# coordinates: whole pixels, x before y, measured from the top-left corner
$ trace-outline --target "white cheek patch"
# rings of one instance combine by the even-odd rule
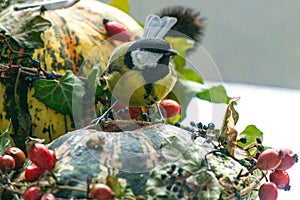
[[[143,70],[146,66],[149,67],[154,68],[160,59],[163,55],[163,54],[156,53],[145,51],[137,50],[132,52],[131,51],[131,55],[134,66],[135,66],[139,69]]]

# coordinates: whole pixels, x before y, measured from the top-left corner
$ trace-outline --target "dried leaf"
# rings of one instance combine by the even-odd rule
[[[229,101],[229,103],[226,110],[224,119],[223,124],[221,130],[221,142],[225,148],[226,148],[230,155],[234,156],[234,153],[236,145],[237,134],[238,134],[235,128],[235,126],[238,120],[238,114],[236,110],[235,111],[234,106],[235,102],[240,98],[231,98]]]

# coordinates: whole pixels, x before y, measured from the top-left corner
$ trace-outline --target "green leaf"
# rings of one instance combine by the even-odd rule
[[[239,133],[237,138],[238,140],[242,138],[246,138],[246,143],[241,143],[243,142],[238,141],[237,145],[240,147],[245,148],[250,147],[254,144],[257,144],[256,140],[259,139],[262,141],[263,141],[263,132],[258,129],[255,125],[248,125],[243,132]],[[250,149],[249,153],[252,155],[255,155],[256,151],[257,151],[256,148],[251,149],[253,150]]]
[[[183,69],[186,63],[185,58],[186,58],[186,54],[188,50],[193,48],[195,44],[195,42],[189,39],[180,37],[166,37],[165,40],[171,44],[172,48],[178,52],[179,54],[179,55],[174,57],[174,60],[173,58],[176,68],[176,70],[180,73],[184,72],[183,71]]]
[[[192,98],[197,97],[202,100],[211,101],[209,102],[216,103],[228,103],[230,98],[230,97],[227,96],[225,89],[223,86],[215,86],[210,89],[208,89],[205,85],[192,81],[187,80],[183,77],[179,75],[176,83],[172,91],[171,95],[175,95],[177,99],[181,106],[181,114],[182,119],[184,119],[186,115],[186,109]]]
[[[42,17],[40,9],[28,9],[18,12],[14,12],[8,9],[8,11],[1,13],[0,18],[0,28],[6,30],[19,45],[24,48],[39,48],[44,46],[44,42],[41,38],[41,34],[46,30],[51,27],[52,23],[46,19]]]
[[[111,188],[114,193],[116,197],[121,197],[122,193],[122,189],[120,184],[114,176],[109,175],[109,176],[106,177],[106,184]]]
[[[185,79],[199,83],[203,84],[204,83],[202,77],[199,76],[194,70],[190,69],[183,69],[182,74]]]
[[[76,77],[71,71],[67,71],[67,72],[59,81],[55,80],[43,80],[41,79],[33,82],[33,88],[35,89],[34,96],[36,98],[50,108],[55,110],[63,114],[72,114],[72,110],[80,114],[82,107],[82,99],[85,93],[84,87],[83,86],[83,82]],[[76,115],[79,116],[81,115]]]
[[[11,122],[8,127],[0,136],[0,155],[2,155],[6,150],[7,149],[10,147],[11,147],[10,136]]]
[[[204,100],[206,100],[213,103],[228,103],[230,99],[230,97],[228,97],[225,89],[224,86],[220,85],[218,86],[213,86],[212,88],[203,90],[203,91],[197,93],[196,96],[201,99]]]
[[[129,0],[113,0],[108,4],[115,7],[119,9],[128,14],[130,13],[130,4]]]

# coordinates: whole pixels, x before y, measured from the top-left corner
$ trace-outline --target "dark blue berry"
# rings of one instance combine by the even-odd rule
[[[2,29],[1,28],[0,33],[4,35],[6,32],[6,31]]]
[[[191,126],[196,127],[196,125],[194,121],[191,121],[190,124]]]
[[[193,200],[197,200],[200,199],[196,196],[193,196],[192,199]]]
[[[262,140],[260,138],[256,138],[256,142],[259,144],[262,144]]]
[[[46,74],[46,79],[51,80],[53,80],[57,78],[57,74],[53,71],[51,72]]]
[[[201,130],[200,133],[200,134],[202,137],[206,136],[206,131],[205,130]]]
[[[213,130],[215,127],[214,123],[209,123],[208,125],[208,129],[211,130]]]
[[[177,121],[174,125],[174,126],[179,127],[180,127],[180,123],[178,122]]]
[[[181,186],[182,182],[180,180],[176,180],[175,184],[178,186]]]
[[[141,117],[143,121],[147,121],[148,117],[148,114],[146,113],[142,113]]]
[[[32,60],[31,65],[32,67],[37,68],[39,69],[40,67],[40,61],[38,60]]]
[[[256,147],[258,148],[257,149],[260,151],[264,151],[264,146],[260,145]]]
[[[173,192],[178,192],[179,191],[179,187],[178,186],[174,186],[173,188]]]
[[[170,178],[171,181],[174,182],[176,181],[176,176],[174,175],[173,174]]]
[[[257,152],[255,156],[256,159],[258,159],[258,157],[259,157],[261,153],[259,152]]]
[[[174,172],[170,169],[170,171],[169,169],[166,173],[170,175]]]
[[[192,132],[191,137],[192,140],[196,140],[197,138],[197,136],[195,132]]]
[[[172,189],[172,185],[168,185],[167,184],[166,189],[170,191]]]
[[[200,121],[197,125],[197,128],[202,129],[203,125]]]
[[[206,130],[208,129],[208,126],[204,125],[203,124],[203,129]]]
[[[244,144],[248,141],[247,140],[244,136],[242,139],[241,137],[239,141]]]
[[[174,164],[171,165],[171,169],[173,172],[176,168],[176,165]]]
[[[161,180],[165,180],[167,177],[167,175],[165,174],[161,174]]]
[[[181,174],[182,174],[184,170],[182,168],[178,168],[178,173]]]
[[[254,166],[258,163],[253,159],[251,160],[250,161],[251,165]]]
[[[177,198],[180,198],[178,199],[183,198],[183,192],[179,191],[179,195],[178,193]]]

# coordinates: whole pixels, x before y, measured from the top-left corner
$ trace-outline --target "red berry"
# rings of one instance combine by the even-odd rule
[[[91,190],[91,194],[92,198],[99,200],[108,200],[113,198],[114,194],[110,187],[104,184],[97,184],[93,185],[93,186]]]
[[[32,187],[31,187],[26,190],[24,194],[24,200],[40,200],[42,196],[42,192],[40,187],[36,186]]]
[[[117,22],[110,21],[106,19],[104,19],[103,22],[104,25],[108,36],[113,38],[114,40],[123,41],[129,41],[130,37],[130,33],[126,28],[125,26]]]
[[[4,153],[5,155],[9,155],[13,157],[15,161],[15,168],[13,169],[17,170],[20,169],[24,165],[26,158],[26,157],[23,151],[20,149],[16,147],[11,147],[7,149]]]
[[[55,196],[53,194],[49,193],[50,194],[44,194],[41,198],[41,200],[56,200]]]
[[[276,200],[278,195],[278,191],[276,185],[274,183],[270,182],[267,182],[265,183],[260,186],[259,193],[259,199],[262,200]]]
[[[28,154],[31,161],[38,166],[41,170],[45,170],[52,171],[54,167],[56,161],[55,154],[49,150],[47,146],[43,144],[30,142],[32,143],[29,143],[29,149]]]
[[[280,189],[289,190],[290,188],[290,184],[289,186],[290,179],[288,173],[284,171],[274,170],[276,171],[271,172],[269,177],[271,182],[275,183],[278,189]]]
[[[4,155],[0,157],[0,168],[2,172],[9,172],[15,168],[15,161],[13,157],[9,155]]]
[[[284,157],[284,152],[281,151],[279,152],[273,149],[268,149],[264,151],[259,155],[259,156],[257,160],[257,168],[261,169],[262,170],[273,170],[277,168],[281,162],[283,155]]]
[[[297,162],[298,162],[298,155],[293,153],[290,149],[284,148],[285,149],[281,149],[284,153],[284,157],[283,157],[281,162],[279,166],[275,169],[278,170],[282,170],[282,171],[286,170],[290,168]]]
[[[180,111],[180,106],[177,101],[170,99],[165,99],[160,102],[160,106],[162,107],[162,113],[166,112],[166,118],[172,118],[178,115]]]
[[[34,164],[32,164],[26,168],[25,173],[25,180],[29,182],[33,182],[37,180],[38,180],[38,178],[42,175],[43,175],[44,172]]]
[[[140,117],[142,113],[142,111],[140,107],[129,107],[129,112],[131,119],[136,119]]]

